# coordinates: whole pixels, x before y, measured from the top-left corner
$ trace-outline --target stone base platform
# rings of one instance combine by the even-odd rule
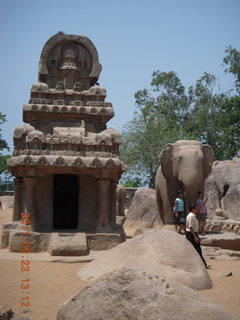
[[[208,247],[214,247],[223,249],[236,251],[240,251],[240,235],[236,234],[232,232],[220,231],[216,228],[217,229],[212,228],[214,229],[210,231],[206,231],[206,232],[205,236],[199,235],[201,239],[201,246]],[[163,229],[170,230],[174,232],[175,232],[175,229],[174,225],[164,225]],[[140,229],[139,232],[141,232]]]
[[[85,233],[77,233],[73,234],[69,233],[52,233],[49,245],[49,250],[48,248],[49,253],[53,256],[80,256],[87,255],[90,253],[89,252],[86,235]]]
[[[201,240],[201,245],[203,246],[214,247],[218,247],[224,249],[239,251],[240,251],[240,236],[234,234],[230,232],[224,232],[216,233],[212,232],[207,232],[205,236],[200,236]]]
[[[235,233],[235,234],[240,236],[240,221],[238,220],[225,219],[222,217],[218,217],[216,218],[211,220],[207,220],[206,229],[207,231],[226,232],[230,232]]]
[[[40,233],[29,230],[29,234],[24,234],[24,230],[21,230],[21,224],[12,222],[4,225],[3,226],[1,237],[1,249],[9,249],[10,252],[27,253],[49,252],[50,255],[55,256],[85,256],[89,254],[90,250],[98,251],[110,249],[118,245],[126,240],[126,236],[123,232],[109,233],[91,233],[91,234],[76,232],[62,232]]]

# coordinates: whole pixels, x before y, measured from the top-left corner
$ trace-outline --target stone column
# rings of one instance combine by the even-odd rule
[[[26,212],[30,214],[30,218],[31,224],[33,231],[35,231],[36,221],[35,211],[34,186],[36,182],[36,178],[34,177],[24,177],[24,182],[26,186],[26,193],[25,204],[25,208]]]
[[[17,177],[14,179],[15,185],[14,202],[13,216],[12,220],[15,221],[19,221],[21,216],[22,208],[21,203],[22,205],[22,196],[23,178],[21,177]]]
[[[109,201],[110,203],[109,194],[110,180],[105,180],[101,179],[97,181],[98,189],[98,205],[99,203],[98,210],[98,219],[97,232],[112,232],[111,227],[110,222],[111,224],[110,217],[110,210]]]

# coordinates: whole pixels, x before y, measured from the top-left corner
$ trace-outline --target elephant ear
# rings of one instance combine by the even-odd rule
[[[174,144],[170,143],[164,146],[160,154],[159,158],[162,172],[165,178],[171,178],[172,176],[172,171],[173,167],[172,160],[172,155],[173,145]]]
[[[213,164],[215,159],[214,152],[211,146],[206,144],[203,144],[202,146],[203,156],[204,154],[203,169],[203,177],[205,178],[211,173],[212,167]]]

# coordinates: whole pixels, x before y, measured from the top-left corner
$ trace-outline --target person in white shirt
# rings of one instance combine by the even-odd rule
[[[196,204],[189,206],[189,213],[186,218],[186,236],[187,240],[191,242],[191,243],[194,247],[200,256],[206,268],[210,268],[210,266],[208,266],[204,258],[203,259],[202,251],[200,243],[200,239],[198,235],[199,225],[198,218],[197,220],[197,215],[199,211],[198,207]]]

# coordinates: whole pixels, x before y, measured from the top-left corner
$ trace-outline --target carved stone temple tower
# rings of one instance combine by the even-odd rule
[[[19,223],[21,216],[21,212],[28,212],[30,216],[32,233],[35,237],[44,233],[47,238],[45,249],[54,251],[54,243],[58,245],[66,242],[68,247],[73,243],[76,248],[77,235],[85,234],[88,243],[94,243],[97,233],[102,240],[103,234],[112,241],[110,235],[115,236],[119,235],[119,242],[123,241],[123,229],[116,224],[116,186],[122,174],[126,169],[119,157],[120,134],[115,129],[107,129],[106,124],[114,115],[112,104],[105,101],[106,95],[106,90],[97,84],[101,69],[96,48],[87,37],[78,35],[70,35],[59,32],[49,39],[43,47],[39,63],[38,82],[32,86],[29,103],[23,106],[23,119],[26,124],[18,126],[14,132],[14,152],[8,163],[9,168],[15,179],[15,196],[13,220]],[[11,227],[5,226],[5,233]],[[76,254],[75,249],[68,254]]]

